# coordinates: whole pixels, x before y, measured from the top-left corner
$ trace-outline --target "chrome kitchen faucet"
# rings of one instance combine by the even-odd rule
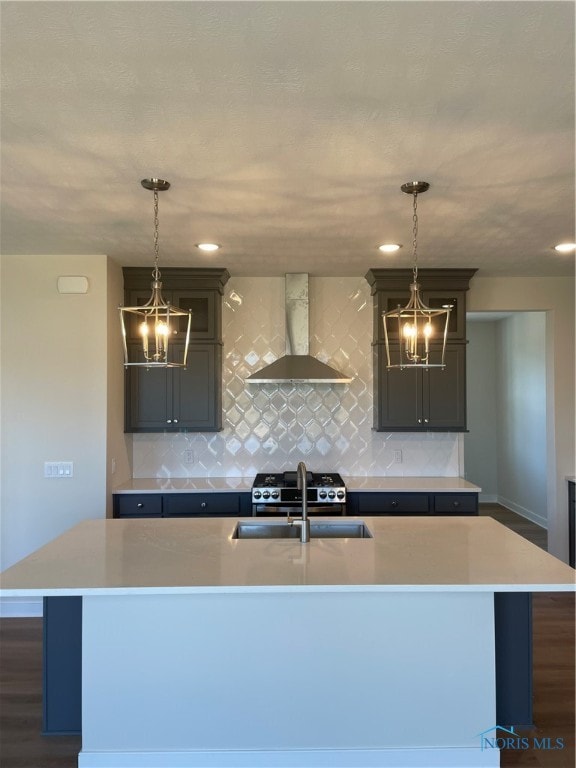
[[[300,526],[300,539],[301,543],[308,543],[310,539],[310,523],[308,519],[307,492],[308,494],[307,475],[307,469],[305,463],[301,461],[298,465],[296,474],[297,476],[297,488],[301,491],[302,501],[301,510],[302,508],[302,515],[300,519],[292,519],[288,515],[288,521],[294,526]]]

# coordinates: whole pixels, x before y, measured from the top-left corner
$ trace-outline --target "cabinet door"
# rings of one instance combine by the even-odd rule
[[[422,297],[426,305],[433,309],[438,309],[450,307],[451,309],[448,325],[447,340],[465,340],[465,302],[466,294],[462,291],[446,292],[448,291],[432,291],[428,290],[423,292]],[[441,316],[438,318],[433,318],[432,323],[434,330],[434,337],[440,341],[442,337],[444,330],[445,317]]]
[[[414,369],[386,369],[387,360],[384,345],[378,344],[374,346],[376,378],[374,382],[374,428],[378,431],[466,431],[466,413],[465,344],[447,344],[445,355],[446,368]]]
[[[385,339],[383,313],[398,309],[396,308],[406,306],[410,298],[410,291],[407,289],[404,290],[386,291],[380,291],[375,297],[374,334],[374,340],[383,342]],[[398,320],[395,318],[387,318],[387,324],[388,336],[392,339],[398,339]]]
[[[191,340],[214,341],[219,341],[219,326],[217,314],[216,295],[215,291],[173,290],[171,301],[182,310],[192,310],[191,329]],[[178,338],[185,339],[187,317],[176,318],[178,325]]]
[[[416,369],[387,369],[387,359],[384,345],[378,344],[375,348],[376,359],[374,368],[378,373],[374,383],[374,429],[382,431],[417,431],[422,428],[418,421],[420,417],[421,403],[420,376]]]
[[[175,369],[130,367],[126,370],[125,425],[125,432],[157,432],[175,427],[172,423],[172,374]]]
[[[164,300],[184,310],[192,310],[190,340],[218,340],[219,326],[215,291],[183,290],[161,290]],[[185,341],[188,319],[185,315],[171,318],[172,332],[172,341]],[[132,289],[127,292],[127,306],[143,306],[150,300],[151,290]],[[139,327],[142,319],[135,315],[130,315],[127,324],[127,341],[140,341]]]
[[[129,368],[126,373],[125,432],[154,432],[190,430],[199,431],[216,431],[221,429],[221,390],[217,376],[221,368],[221,346],[211,344],[190,344],[186,368]],[[177,353],[177,345],[173,345]]]
[[[209,517],[236,517],[241,515],[241,499],[240,494],[231,492],[221,493],[213,493],[164,494],[164,517],[188,517],[192,516]]]
[[[421,295],[422,299],[426,305],[433,309],[440,309],[450,306],[451,310],[448,324],[447,339],[451,341],[465,340],[465,317],[466,293],[461,291],[422,290]],[[375,326],[374,341],[385,341],[382,313],[393,310],[399,306],[403,307],[408,303],[410,296],[409,291],[380,291],[375,298],[375,313],[374,320]],[[445,317],[432,318],[435,340],[442,341]],[[392,339],[398,339],[398,320],[389,318],[387,322],[388,336]]]
[[[433,510],[435,515],[478,515],[478,493],[465,493],[461,494],[455,493],[438,493],[433,496]]]
[[[446,368],[442,369],[433,368],[420,370],[422,381],[422,411],[419,416],[425,429],[451,430],[466,431],[466,387],[465,374],[466,370],[465,359],[466,345],[447,345],[445,355]]]
[[[221,429],[221,390],[216,374],[220,370],[221,346],[212,344],[196,345],[191,344],[188,351],[187,365],[185,369],[173,369],[173,407],[172,411],[173,429],[189,429],[199,431],[216,431]]]
[[[125,301],[125,306],[141,307],[147,304],[151,296],[151,287],[148,289],[133,289],[126,292]],[[129,314],[126,320],[126,328],[127,340],[135,342],[141,340],[141,335],[138,331],[143,318],[135,314]],[[163,294],[165,299],[169,301],[169,297]]]
[[[425,493],[411,493],[370,492],[358,494],[358,514],[371,515],[425,515],[429,514],[429,496]]]
[[[162,496],[159,494],[113,494],[113,515],[116,518],[151,517],[162,517]]]

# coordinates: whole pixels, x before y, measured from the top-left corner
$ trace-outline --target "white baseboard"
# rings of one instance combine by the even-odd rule
[[[546,530],[548,527],[546,518],[528,509],[527,509],[504,497],[498,495],[497,503],[538,525]]]
[[[498,495],[496,494],[488,494],[480,493],[479,496],[479,503],[499,503],[498,500]]]
[[[371,749],[347,749],[339,750],[315,749],[262,751],[256,750],[140,752],[114,751],[98,752],[83,750],[78,755],[78,768],[381,768],[495,768],[500,765],[499,749],[488,749],[481,751],[479,747],[423,748]]]
[[[42,598],[23,597],[24,598],[14,597],[0,598],[0,618],[18,618],[39,617],[43,617],[43,602]]]

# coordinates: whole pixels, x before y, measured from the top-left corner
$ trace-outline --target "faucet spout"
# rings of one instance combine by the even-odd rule
[[[301,461],[298,465],[296,475],[297,487],[301,492],[302,503],[301,505],[302,515],[301,520],[294,521],[294,523],[300,526],[300,537],[301,543],[308,543],[310,539],[310,524],[308,519],[307,492],[307,469],[305,463]]]

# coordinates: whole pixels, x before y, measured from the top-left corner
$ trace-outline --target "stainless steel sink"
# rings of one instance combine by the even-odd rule
[[[281,521],[242,521],[237,524],[233,534],[233,539],[300,539],[300,528],[283,520]],[[332,521],[310,520],[310,538],[372,538],[371,532],[362,521]]]

